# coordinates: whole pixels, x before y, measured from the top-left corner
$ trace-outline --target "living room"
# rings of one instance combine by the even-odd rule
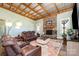
[[[2,56],[65,56],[69,55],[67,56],[79,55],[78,51],[79,47],[78,49],[79,42],[77,41],[79,41],[78,36],[78,31],[79,27],[78,29],[73,29],[73,22],[75,22],[71,19],[73,18],[72,15],[74,11],[73,11],[75,7],[76,4],[74,3],[54,3],[56,4],[52,3],[0,3],[0,39],[1,37],[0,42],[0,47],[1,45],[0,51]],[[71,36],[67,35],[71,33],[72,34]],[[51,7],[47,7],[48,4]],[[74,51],[72,50],[73,48],[74,50]],[[77,5],[78,7],[78,4]]]

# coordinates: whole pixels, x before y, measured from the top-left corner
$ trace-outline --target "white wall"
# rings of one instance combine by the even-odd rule
[[[60,38],[62,37],[62,33],[63,29],[62,20],[64,20],[69,19],[68,23],[66,25],[66,30],[70,28],[72,28],[72,16],[71,18],[72,11],[68,11],[70,12],[65,12],[57,15],[57,37]]]
[[[36,32],[41,34],[42,36],[43,32],[43,19],[39,19],[41,20],[37,20],[36,23]]]
[[[30,31],[35,30],[35,21],[32,20],[26,17],[24,17],[18,14],[12,12],[4,9],[2,8],[0,8],[0,19],[2,19],[9,22],[12,22],[13,24],[12,28],[10,32],[10,36],[11,34],[12,36],[20,34],[22,31]],[[15,23],[18,23],[16,22],[21,22],[22,24],[21,28],[20,29],[16,29],[15,27]]]

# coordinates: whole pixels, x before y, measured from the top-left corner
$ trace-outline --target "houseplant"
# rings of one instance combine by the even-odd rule
[[[67,35],[68,34],[64,33],[63,32],[62,37],[66,37]]]
[[[72,36],[74,33],[73,29],[68,29],[67,32],[67,39],[70,40],[72,39]]]

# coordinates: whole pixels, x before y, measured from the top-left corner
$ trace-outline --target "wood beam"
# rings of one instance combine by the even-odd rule
[[[42,19],[42,18],[49,17],[51,15],[54,16],[60,13],[66,12],[72,10],[73,6],[72,7],[65,6],[66,7],[58,8],[57,6],[56,8],[58,8],[59,12],[56,12],[56,10],[52,11],[51,13],[49,13],[50,15],[47,16],[45,16],[44,15],[43,16],[38,13],[39,12],[34,10],[35,8],[38,7],[39,5],[34,8],[32,8],[30,7],[31,4],[28,4],[29,5],[23,4],[24,6],[26,6],[25,9],[28,8],[31,10],[25,13],[24,15],[20,13],[17,14],[20,14],[21,15],[30,18],[30,19],[38,20],[38,19]],[[34,16],[34,15],[30,14],[31,11],[33,11],[39,15],[40,15],[40,17],[37,16]],[[11,5],[10,8],[8,9],[4,7],[3,7],[3,4],[1,5],[2,8],[12,11],[10,9],[11,9]],[[21,9],[19,7],[14,7],[17,8],[19,10]],[[29,14],[28,16],[25,16],[25,14]],[[13,12],[17,13],[16,11]],[[47,13],[48,11],[47,12],[45,11]],[[31,16],[31,17],[28,17]],[[22,10],[21,11],[22,12]],[[38,3],[39,4],[39,3]],[[74,4],[73,4],[74,5]],[[56,5],[55,5],[56,6]],[[30,8],[31,8],[31,9]],[[44,9],[43,9],[44,10]],[[23,11],[24,11],[24,10]]]
[[[10,5],[10,9],[9,7],[10,10],[12,6],[12,3],[8,4]]]
[[[22,16],[26,16],[27,13],[29,17],[30,15],[32,15],[30,16],[35,17],[34,15],[30,14],[31,10],[27,12]],[[26,6],[29,6],[33,3],[30,3]],[[22,10],[23,12],[26,8],[26,7]],[[21,11],[20,15],[22,13]]]
[[[0,3],[0,7],[2,7],[3,3]]]
[[[20,8],[21,4],[20,2],[20,4],[17,8],[16,6],[16,10],[18,10]]]
[[[24,16],[25,18],[26,16],[23,15],[16,12],[15,13]],[[10,9],[4,8],[5,9],[10,11],[13,12],[13,11],[11,11]],[[33,18],[27,16],[27,18],[29,18],[33,20]],[[3,8],[3,7],[2,7]]]
[[[42,9],[49,15],[51,14],[47,11],[49,10],[46,10],[40,3],[36,3],[40,6],[41,6]]]
[[[16,10],[15,13],[20,14],[20,15],[30,18],[30,19],[34,19],[34,18],[32,18],[32,17],[36,17],[37,16],[31,15],[32,17],[29,17],[30,15],[29,13],[31,10],[30,11],[25,13],[26,14],[28,13],[29,14],[28,16],[26,16],[20,13],[17,13]],[[11,11],[10,9],[11,9],[12,4],[7,4],[10,5],[10,8],[9,9],[3,7],[3,5],[1,5],[1,7],[8,10]],[[20,10],[18,7],[14,6],[13,7],[17,8],[18,10]],[[29,5],[31,5],[30,3]],[[12,12],[14,12],[12,11]],[[19,5],[20,6],[20,5]],[[26,9],[26,8],[25,8]],[[22,10],[21,10],[22,11]]]
[[[64,12],[67,12],[72,10],[72,7],[71,8],[64,9],[60,11],[60,13],[54,13],[56,11],[54,10],[53,12],[51,12],[51,16],[56,16],[56,15]],[[49,16],[46,16],[46,17],[50,17],[50,15]],[[40,18],[40,19],[43,19],[43,18]],[[44,18],[45,18],[45,17]],[[37,20],[38,20],[38,19]]]
[[[55,2],[54,5],[56,7],[58,14],[60,12]]]
[[[26,6],[26,8],[29,8],[30,9],[39,15],[41,15],[43,17],[45,16],[43,15],[40,13],[39,13],[29,6],[28,6],[24,3],[22,4]]]
[[[63,9],[59,9],[60,13],[64,11],[64,12],[70,10],[74,9],[73,8],[73,7],[64,8],[63,6]]]
[[[22,10],[20,11],[23,11],[27,8],[26,7]],[[30,3],[27,5],[30,6],[32,4]],[[21,13],[22,13],[23,12],[21,12]]]

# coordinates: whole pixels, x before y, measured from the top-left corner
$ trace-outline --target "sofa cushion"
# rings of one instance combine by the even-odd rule
[[[7,46],[5,50],[7,51],[7,55],[10,56],[16,56],[16,54],[11,47],[12,46]]]
[[[13,45],[12,47],[14,51],[18,54],[21,53],[21,48],[16,44],[17,45]]]
[[[41,54],[41,48],[39,47],[37,47],[29,45],[23,48],[22,49],[22,54],[25,56],[40,56]],[[39,52],[40,52],[40,53],[39,54]]]

